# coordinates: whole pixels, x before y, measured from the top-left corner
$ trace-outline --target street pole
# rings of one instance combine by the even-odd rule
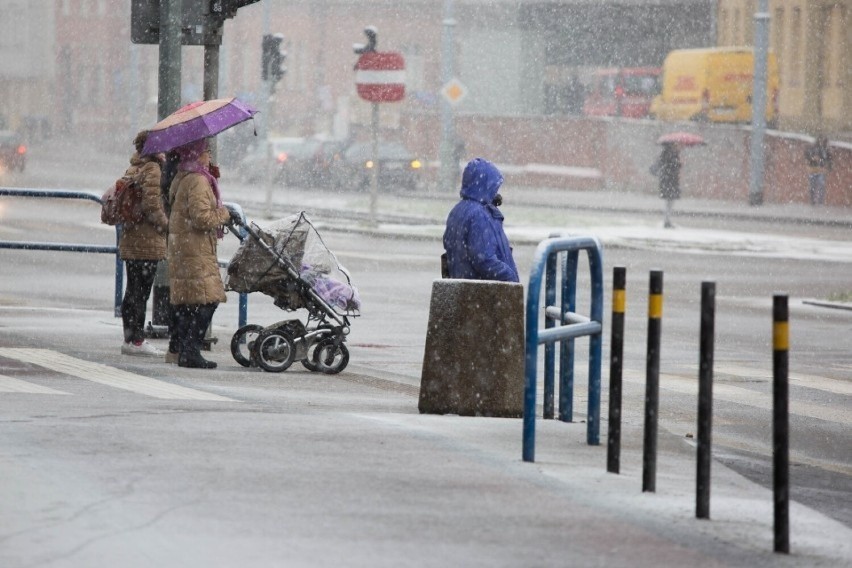
[[[259,114],[261,118],[260,123],[261,129],[260,138],[260,142],[264,156],[269,159],[270,148],[269,147],[269,134],[271,99],[273,92],[272,68],[267,67],[265,74],[267,78],[263,83],[261,106]],[[266,189],[265,211],[267,219],[273,219],[272,205],[273,197],[273,167],[264,161],[266,169],[264,177]],[[263,0],[263,36],[266,37],[270,32],[270,0]]]
[[[204,100],[210,100],[218,98],[219,69],[220,63],[220,48],[218,44],[204,45],[204,66],[203,89],[203,96]],[[217,142],[215,137],[212,137],[209,142],[211,163],[217,163]],[[218,29],[210,31],[216,32],[221,31],[222,22],[218,22],[210,25],[216,25]]]
[[[373,166],[371,169],[370,208],[370,221],[373,226],[377,225],[377,214],[379,161],[378,157],[379,135],[379,104],[373,101],[371,112],[371,124],[372,146],[371,151]]]
[[[454,157],[455,136],[454,119],[452,104],[442,97],[441,105],[442,135],[440,149],[440,191],[451,190],[455,184],[454,177],[458,166],[453,163]],[[444,12],[442,42],[442,79],[444,86],[454,78],[454,29],[456,22],[453,17],[453,0],[444,0]]]
[[[181,36],[182,0],[161,0],[160,5],[159,65],[158,74],[158,120],[162,120],[177,109],[180,104],[181,76]]]
[[[158,118],[160,121],[180,107],[181,77],[181,52],[182,0],[161,0],[160,5],[159,59],[158,78]],[[163,259],[158,264],[153,287],[152,326],[168,327],[170,321],[168,263]],[[167,333],[152,328],[152,335],[163,336]]]
[[[770,17],[768,10],[768,0],[759,0],[758,12],[754,16],[755,25],[754,58],[754,71],[752,105],[752,130],[750,144],[750,167],[749,204],[755,206],[763,204],[764,165],[764,142],[766,126],[768,36],[768,32]]]

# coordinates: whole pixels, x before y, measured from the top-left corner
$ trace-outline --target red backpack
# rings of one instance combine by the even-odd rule
[[[102,196],[101,222],[112,226],[127,223],[138,223],[143,219],[142,201],[143,187],[133,176],[125,175],[117,180]]]

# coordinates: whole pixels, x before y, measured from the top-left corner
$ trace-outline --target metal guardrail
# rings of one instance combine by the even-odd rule
[[[118,244],[121,232],[120,226],[116,226],[116,246],[80,244],[15,241],[0,241],[0,249],[35,250],[115,254],[115,274],[114,313],[115,317],[120,317],[123,286],[123,262],[118,253]],[[93,201],[99,204],[103,203],[100,196],[87,192],[70,190],[58,190],[0,187],[0,196],[9,196],[31,198],[70,199],[80,199]]]
[[[599,445],[601,380],[602,325],[603,317],[603,275],[602,246],[595,237],[560,237],[543,240],[536,249],[528,288],[526,318],[525,380],[523,431],[523,461],[534,461],[535,441],[537,355],[539,344],[546,343],[545,360],[545,418],[553,418],[554,366],[554,342],[561,342],[560,373],[560,420],[572,421],[574,338],[590,336],[587,432],[587,444]],[[578,254],[581,249],[588,252],[591,275],[591,316],[587,317],[574,313],[575,307]],[[539,329],[542,274],[546,273],[545,306],[545,329]],[[556,288],[557,258],[562,252],[562,257],[561,305],[556,307]]]
[[[21,241],[0,241],[0,249],[56,251],[73,252],[115,254],[115,279],[114,312],[115,317],[120,317],[123,292],[123,277],[124,269],[123,262],[119,256],[118,245],[121,233],[121,225],[115,227],[116,231],[116,246],[100,245]],[[102,205],[103,201],[100,196],[89,192],[82,191],[55,189],[11,188],[0,187],[0,196],[32,198],[65,199],[80,199],[92,201]],[[238,327],[245,325],[247,321],[247,294],[239,294],[239,303]],[[244,226],[246,219],[241,206],[234,203],[226,203],[230,208],[235,209],[239,212]],[[246,235],[245,227],[241,227],[237,237],[242,241]],[[218,260],[219,265],[226,267],[228,261]]]

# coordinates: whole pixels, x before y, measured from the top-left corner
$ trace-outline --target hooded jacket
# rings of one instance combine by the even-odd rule
[[[160,187],[161,169],[160,163],[152,156],[140,157],[137,153],[131,157],[130,164],[124,175],[135,177],[142,185],[142,206],[143,218],[137,223],[129,222],[123,223],[119,247],[120,255],[123,260],[163,260],[166,256],[166,235],[168,227],[168,219],[166,215]]]
[[[476,158],[467,164],[462,177],[461,200],[451,211],[447,219],[443,240],[450,278],[518,282],[519,278],[508,239],[503,228],[503,215],[492,202],[503,182],[503,177],[494,164],[481,158]]]
[[[217,250],[217,229],[229,220],[228,209],[217,206],[217,199],[207,179],[200,173],[179,171],[171,184],[170,193],[171,212],[169,225],[168,248],[170,299],[173,305],[200,305],[225,302],[226,296],[218,265]]]

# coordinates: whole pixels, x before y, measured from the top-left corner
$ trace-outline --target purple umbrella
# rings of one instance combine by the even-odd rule
[[[195,141],[215,135],[235,125],[252,118],[257,110],[245,103],[233,97],[191,103],[177,110],[151,128],[142,152],[144,155],[165,152]]]

